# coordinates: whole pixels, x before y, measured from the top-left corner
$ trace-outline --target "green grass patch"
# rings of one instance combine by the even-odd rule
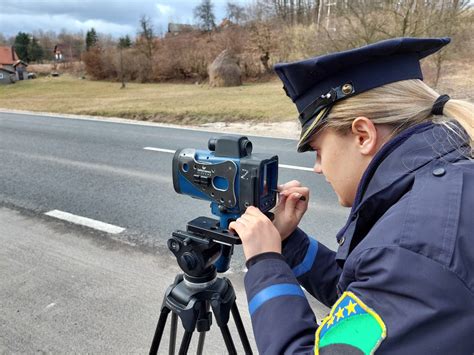
[[[16,84],[0,86],[0,108],[46,112],[117,117],[178,124],[198,124],[222,121],[229,122],[251,121],[268,122],[294,120],[296,116],[296,109],[282,89],[281,83],[276,81],[266,83],[248,84],[239,87],[225,88],[211,88],[206,85],[180,84],[127,84],[126,89],[120,89],[120,83],[83,80],[67,75],[55,78],[49,77],[17,82]]]

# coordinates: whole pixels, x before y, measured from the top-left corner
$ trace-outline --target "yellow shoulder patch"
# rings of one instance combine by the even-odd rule
[[[386,337],[387,332],[385,324],[379,314],[369,307],[359,298],[352,292],[346,291],[336,302],[332,308],[328,316],[324,318],[316,333],[315,350],[315,354],[324,353],[323,349],[337,348],[352,349],[351,353],[369,354],[373,354],[378,347]]]

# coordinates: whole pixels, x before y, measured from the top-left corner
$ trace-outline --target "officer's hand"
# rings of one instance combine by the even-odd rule
[[[229,223],[229,229],[235,231],[239,236],[242,241],[244,253],[247,260],[256,255],[267,252],[274,252],[281,253],[281,239],[278,231],[268,217],[263,214],[257,207],[250,206],[243,215],[234,222]]]
[[[278,186],[279,196],[279,201],[274,211],[275,218],[273,223],[281,235],[281,240],[285,239],[296,229],[308,207],[309,199],[309,189],[306,187],[302,187],[299,181],[294,180],[282,185]]]

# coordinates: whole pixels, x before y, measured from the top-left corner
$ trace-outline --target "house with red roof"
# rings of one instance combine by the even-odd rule
[[[16,72],[9,69],[3,68],[5,67],[0,67],[0,84],[7,84],[14,83],[16,80]]]
[[[11,83],[16,81],[14,80],[22,80],[28,78],[28,74],[26,69],[28,65],[27,63],[19,59],[14,47],[0,46],[0,83]]]

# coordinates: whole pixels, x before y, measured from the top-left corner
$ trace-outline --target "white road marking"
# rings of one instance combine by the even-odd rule
[[[152,151],[156,151],[161,152],[174,154],[175,152],[175,150],[164,149],[151,147],[145,147],[142,149]]]
[[[70,222],[76,224],[84,226],[105,232],[112,234],[118,234],[124,231],[125,228],[120,227],[99,221],[92,219],[76,215],[61,211],[57,210],[54,210],[44,213],[49,216]]]
[[[291,165],[279,164],[280,169],[281,168],[284,168],[296,170],[308,171],[312,172],[313,170],[312,168],[304,167],[295,166]]]
[[[279,168],[293,169],[294,170],[308,171],[312,172],[313,170],[313,168],[304,167],[289,165],[283,164],[279,164]],[[165,153],[169,153],[174,154],[175,152],[175,150],[164,149],[160,148],[150,147],[144,147],[143,149],[145,150],[161,152]]]

